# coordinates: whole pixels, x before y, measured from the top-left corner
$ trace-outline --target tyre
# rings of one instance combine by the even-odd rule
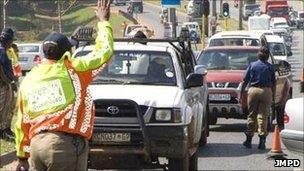
[[[169,166],[168,164],[169,171],[188,171],[189,169],[189,157],[188,153],[182,158],[169,158]]]
[[[190,157],[189,162],[189,171],[197,171],[198,169],[198,150]]]
[[[207,138],[209,135],[209,130],[208,117],[205,118],[203,118],[202,125],[201,137],[199,142],[199,146],[202,147],[206,145],[207,143]],[[206,110],[205,112],[209,111],[208,105],[207,104]],[[206,115],[208,116],[208,114]],[[203,122],[204,121],[206,122]]]
[[[217,117],[215,116],[213,116],[215,115],[211,113],[211,115],[210,113],[208,119],[209,123],[207,124],[212,125],[216,125],[217,121]]]
[[[203,131],[202,129],[201,136],[199,143],[199,146],[202,147],[206,145],[207,143],[207,136],[208,126],[209,125],[205,124],[205,127]]]

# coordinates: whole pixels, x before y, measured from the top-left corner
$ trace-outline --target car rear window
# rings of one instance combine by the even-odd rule
[[[32,53],[37,52],[39,52],[39,46],[29,45],[23,46],[25,45],[20,45],[22,46],[18,46],[19,52],[21,53],[28,52]]]
[[[208,70],[245,70],[250,63],[255,61],[259,58],[257,58],[258,49],[217,49],[213,50],[208,50],[199,55],[198,62],[199,63],[197,64],[206,66]]]
[[[258,46],[260,45],[260,41],[258,39],[254,39],[238,38],[223,38],[219,39],[213,39],[211,40],[209,45],[210,47],[215,46]]]

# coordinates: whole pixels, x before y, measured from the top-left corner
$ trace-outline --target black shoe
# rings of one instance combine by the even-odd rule
[[[243,143],[243,145],[247,148],[252,148],[252,136],[250,136],[246,134],[246,139]]]
[[[15,137],[15,135],[11,130],[10,128],[8,128],[4,129],[4,131],[2,133],[3,138],[9,140],[10,141],[14,141]]]
[[[263,150],[267,149],[266,148],[265,144],[266,142],[266,136],[258,136],[260,137],[259,146],[258,144],[258,149]]]

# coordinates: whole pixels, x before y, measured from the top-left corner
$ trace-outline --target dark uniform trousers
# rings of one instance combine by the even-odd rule
[[[31,159],[31,165],[33,170],[42,171],[87,171],[87,162],[88,158],[89,146],[88,140],[82,137],[75,135],[59,132],[43,132],[45,133],[40,133],[36,135],[32,138],[30,147],[31,151],[30,153]]]
[[[258,135],[261,136],[266,136],[268,135],[267,128],[267,121],[269,114],[272,102],[272,89],[268,87],[250,87],[248,91],[248,101],[247,99],[248,105],[248,109],[249,113],[247,119],[248,120],[246,134],[250,136],[253,136],[255,132],[257,127],[258,127]]]
[[[10,128],[13,115],[12,109],[15,105],[14,101],[12,88],[11,84],[5,84],[1,79],[0,82],[0,129],[2,130],[8,128]]]

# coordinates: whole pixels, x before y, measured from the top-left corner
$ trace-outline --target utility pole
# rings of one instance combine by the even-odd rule
[[[222,18],[223,14],[223,7],[222,9],[223,0],[220,0],[220,14],[219,14]]]
[[[239,30],[243,30],[243,20],[242,16],[243,6],[243,0],[239,0]]]
[[[212,16],[216,17],[216,0],[212,0]]]
[[[176,38],[177,37],[176,28],[177,24],[176,19],[176,9],[174,8],[169,8],[168,13],[169,11],[169,23],[171,23],[172,29],[172,38]]]
[[[206,17],[204,13],[202,16],[202,31],[201,35],[202,49],[206,48],[205,47],[205,37],[206,35],[205,36],[206,30],[205,31],[206,27],[205,27],[207,20],[206,22]]]
[[[59,32],[62,33],[62,23],[61,8],[61,0],[58,0],[57,3],[58,7],[57,5],[58,9],[58,18]]]
[[[3,0],[3,28],[6,28],[6,16],[7,18],[6,13],[6,5],[8,4],[9,0]]]

